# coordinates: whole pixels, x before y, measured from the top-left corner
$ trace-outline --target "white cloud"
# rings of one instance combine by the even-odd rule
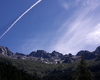
[[[95,44],[96,48],[99,43],[100,45],[100,35],[99,37],[100,31],[100,24],[99,26],[95,26],[99,23],[100,19],[100,18],[96,10],[96,8],[97,10],[99,6],[100,8],[100,4],[98,4],[98,0],[95,0],[95,4],[94,2],[93,4],[94,1],[92,0],[91,0],[90,4],[89,1],[90,0],[87,0],[88,5],[87,5],[84,7],[79,7],[81,8],[75,11],[77,12],[73,13],[73,15],[69,18],[71,19],[68,19],[64,22],[60,28],[57,33],[57,36],[55,41],[56,41],[56,43],[54,42],[52,42],[56,44],[53,45],[51,46],[53,50],[54,49],[58,51],[64,53],[68,53],[66,54],[71,53],[76,54],[79,50],[86,49],[90,50],[91,47],[88,48],[87,46],[94,44]],[[59,34],[60,34],[62,33],[62,34],[60,37]]]
[[[29,39],[25,41],[21,48],[23,52],[29,54],[30,51],[40,49],[44,48],[42,49],[46,50],[48,48],[49,51],[56,50],[65,54],[66,54],[70,53],[75,54],[79,51],[83,49],[88,50],[93,46],[97,47],[98,44],[100,44],[100,40],[99,37],[100,39],[99,33],[100,35],[100,25],[99,23],[100,19],[99,14],[98,15],[96,10],[99,6],[100,8],[100,3],[99,5],[98,0],[95,0],[95,2],[91,2],[94,0],[86,0],[89,2],[87,2],[88,4],[83,7],[84,6],[79,6],[79,8],[77,8],[77,9],[69,19],[66,19],[66,20],[59,29],[56,33],[54,40],[52,36],[53,41],[52,44],[50,40],[49,39],[51,46],[50,44],[50,48],[49,50],[49,45],[45,46],[43,45],[49,40],[45,40],[41,42],[41,40],[39,40]],[[64,2],[63,1],[65,0],[58,0],[63,2],[63,3],[61,5],[66,9],[70,9],[68,8],[72,5],[66,2]],[[80,0],[77,0],[79,5]],[[90,47],[86,47],[90,45],[91,45]],[[65,16],[67,16],[66,14]],[[57,22],[58,24],[58,21]]]
[[[68,3],[64,2],[63,5],[64,8],[66,9],[70,8],[69,7]]]
[[[37,49],[37,47],[35,43],[37,43],[37,40],[33,39],[28,39],[24,41],[23,42],[23,43],[21,47],[20,46],[20,50],[24,53],[27,54],[31,53],[29,52]]]
[[[60,4],[63,8],[68,9],[69,8],[69,4],[63,0],[59,0]]]
[[[81,6],[87,6],[87,5],[90,5],[92,8],[94,7],[94,8],[98,6],[100,2],[99,0],[58,0],[60,4],[62,7],[68,10],[69,8],[77,7],[78,5],[80,8]],[[80,5],[80,6],[79,5]]]
[[[87,44],[94,45],[100,44],[100,24],[97,24],[97,26],[93,28],[93,30],[88,34],[86,40],[87,38],[86,42]],[[94,44],[94,42],[95,42],[95,43]]]
[[[50,48],[48,47],[49,45],[50,44],[46,42],[48,42],[48,37],[46,35],[45,39],[43,36],[42,39],[40,37],[39,39],[40,35],[39,37],[35,38],[32,38],[24,39],[22,44],[19,49],[21,51],[26,54],[28,54],[32,51],[42,50],[51,51],[47,49]]]
[[[23,43],[20,47],[20,49],[23,53],[28,54],[32,51],[35,51],[40,49],[41,51],[43,48],[44,41],[41,42],[39,39],[29,38],[30,39],[23,40]]]

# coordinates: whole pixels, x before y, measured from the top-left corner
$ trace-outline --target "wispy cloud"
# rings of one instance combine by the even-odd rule
[[[28,54],[32,51],[40,50],[44,50],[48,51],[48,48],[50,47],[46,46],[50,43],[46,44],[48,40],[47,39],[49,38],[46,37],[41,39],[40,37],[39,39],[40,35],[38,38],[32,38],[24,39],[22,44],[19,48],[19,50],[26,54]]]
[[[64,0],[60,0],[58,1],[62,1],[62,6],[66,9],[68,10],[72,4],[77,7],[75,11],[73,11],[73,15],[72,13],[71,17],[67,18],[65,22],[63,23],[62,24],[58,30],[57,31],[55,35],[54,33],[54,36],[48,40],[49,39],[44,39],[50,37],[50,36],[45,35],[46,37],[41,40],[38,40],[41,38],[33,39],[29,39],[24,42],[20,49],[25,53],[29,54],[30,51],[39,49],[43,49],[47,51],[47,50],[50,51],[56,50],[65,54],[66,54],[70,53],[75,54],[79,51],[83,49],[88,50],[94,50],[91,48],[95,48],[100,44],[100,40],[99,37],[100,39],[99,33],[100,35],[100,18],[99,16],[100,12],[98,11],[100,7],[100,5],[99,0],[83,0],[85,1],[81,0],[74,0],[75,1],[74,2],[78,2],[77,3],[77,5],[76,4],[76,3],[73,3],[73,2],[73,0],[71,0],[72,2],[72,3],[70,1],[68,4],[67,0],[66,1]],[[59,21],[55,21],[60,24],[60,20],[57,20]],[[64,16],[65,15],[62,15],[58,17]],[[66,4],[68,6],[63,6]],[[55,26],[57,26],[59,25],[56,25],[56,22],[55,24]],[[53,42],[50,41],[52,40]],[[67,16],[66,14],[65,16]],[[82,5],[79,5],[80,4]]]
[[[80,4],[80,6],[84,6],[91,5],[91,7],[93,7],[98,6],[96,5],[100,3],[96,3],[100,1],[98,0],[58,0],[61,6],[66,9],[68,10],[68,9],[79,6]]]
[[[96,45],[100,44],[100,23],[96,25],[87,36],[86,39],[87,39],[86,42],[87,44],[92,45]],[[95,42],[95,43],[94,44],[94,42]]]
[[[60,4],[63,8],[68,9],[69,8],[69,4],[64,0],[59,0]]]
[[[42,49],[42,46],[39,46],[42,45],[41,41],[40,43],[38,39],[31,39],[33,38],[29,39],[23,40],[23,44],[19,47],[19,51],[20,49],[23,53],[28,54],[32,51],[35,50],[33,51],[40,49]],[[38,45],[39,43],[40,45]]]
[[[84,6],[78,6],[81,7],[77,9],[79,10],[76,10],[74,14],[62,24],[62,25],[59,29],[57,33],[56,42],[53,46],[52,44],[52,49],[54,49],[60,52],[65,53],[71,53],[76,54],[79,50],[84,49],[91,50],[91,48],[92,46],[97,47],[98,44],[100,44],[100,35],[99,37],[100,31],[100,18],[99,16],[100,12],[98,12],[99,9],[97,8],[100,8],[100,5],[99,0],[85,0],[85,4],[88,4],[83,7]],[[62,36],[59,36],[59,34],[61,34],[62,32]],[[91,45],[90,47],[86,47],[90,45]],[[77,0],[78,2],[80,1],[78,0]]]

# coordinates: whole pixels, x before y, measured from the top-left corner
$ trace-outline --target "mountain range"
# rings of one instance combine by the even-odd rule
[[[49,53],[43,50],[32,51],[30,54],[26,55],[22,53],[17,53],[19,52],[14,53],[6,47],[0,46],[0,76],[0,80],[76,80],[73,77],[73,76],[77,69],[78,64],[79,65],[81,58],[80,56],[83,55],[85,60],[87,69],[88,69],[92,72],[93,76],[93,80],[100,80],[100,46],[96,48],[93,52],[90,52],[86,50],[82,50],[77,53],[76,55],[72,55],[71,53],[63,55],[63,54],[56,51]],[[1,79],[2,78],[4,79]],[[6,78],[8,79],[5,79]]]
[[[0,56],[7,57],[15,59],[31,60],[39,61],[47,64],[51,64],[64,63],[69,63],[79,60],[81,55],[83,54],[85,59],[88,60],[90,60],[100,56],[100,46],[96,48],[96,50],[92,52],[86,51],[88,50],[83,50],[79,51],[76,55],[72,55],[71,53],[63,55],[63,54],[56,51],[54,51],[51,53],[46,52],[45,50],[41,50],[33,51],[28,55],[26,55],[22,53],[17,53],[19,52],[14,53],[6,47],[0,46]]]

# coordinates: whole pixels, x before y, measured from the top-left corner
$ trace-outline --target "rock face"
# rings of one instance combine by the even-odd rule
[[[99,56],[100,56],[100,46],[96,48],[96,50],[92,52],[90,52],[86,50],[79,51],[76,55],[72,55],[71,53],[63,55],[63,54],[56,51],[54,51],[51,53],[49,53],[43,50],[32,51],[29,55],[26,55],[22,53],[17,53],[19,52],[15,53],[15,54],[6,47],[0,46],[0,54],[3,55],[7,56],[11,58],[18,59],[33,60],[37,60],[47,63],[69,63],[79,60],[81,55],[83,54],[85,59],[88,60],[94,59],[95,58]]]
[[[100,55],[100,45],[99,48],[98,46],[94,52],[95,54]]]
[[[23,59],[27,56],[25,54],[16,52],[12,57],[16,59]]]
[[[29,56],[38,57],[42,58],[40,57],[45,58],[49,58],[53,57],[58,58],[62,58],[63,56],[64,55],[58,52],[54,51],[51,53],[49,53],[43,50],[37,50],[36,52],[34,51],[29,54]]]
[[[4,55],[10,56],[14,56],[12,55],[15,54],[6,47],[0,46],[0,53]]]
[[[76,56],[81,56],[83,53],[84,58],[88,60],[95,58],[97,56],[92,52],[91,52],[84,50],[86,51],[83,50],[79,52],[78,52]]]
[[[37,50],[37,52],[34,51],[29,54],[29,56],[37,57],[42,58],[40,57],[45,58],[50,58],[50,54],[43,50]]]
[[[56,51],[53,51],[50,55],[52,56],[50,57],[62,58],[64,57],[63,54]]]
[[[83,50],[79,52],[78,52],[76,56],[81,56],[83,54],[85,59],[89,60],[92,59],[96,58],[96,57],[100,56],[100,46],[98,47],[97,47],[95,51],[91,52],[84,50]]]

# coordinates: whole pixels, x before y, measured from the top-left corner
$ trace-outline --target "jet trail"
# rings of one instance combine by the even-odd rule
[[[43,0],[39,0],[29,8],[22,14],[14,21],[11,25],[0,37],[0,39],[13,27],[22,17],[34,7]]]

